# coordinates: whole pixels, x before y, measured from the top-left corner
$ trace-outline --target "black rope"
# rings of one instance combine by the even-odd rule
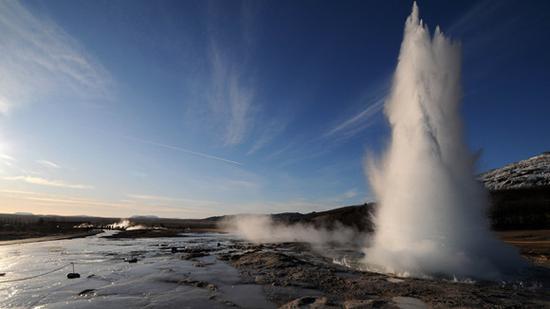
[[[0,281],[0,285],[2,283],[6,283],[22,281],[28,280],[36,278],[47,275],[65,268],[71,265],[72,264],[66,264],[66,265],[56,268],[47,272],[36,275],[31,276],[27,277],[20,278],[8,280]]]
[[[106,262],[108,260],[103,260],[101,261],[82,262],[74,262],[71,264],[80,265],[86,265],[101,264]]]
[[[1,281],[0,280],[0,284],[5,283],[15,282],[28,280],[36,278],[47,275],[65,268],[69,266],[73,265],[73,273],[74,271],[74,265],[83,265],[98,264],[106,262],[104,261],[94,261],[92,262],[72,262],[63,266],[54,269],[47,272],[32,276],[20,278]]]

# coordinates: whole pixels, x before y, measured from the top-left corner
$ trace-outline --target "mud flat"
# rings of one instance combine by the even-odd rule
[[[146,238],[150,238],[173,237],[182,237],[181,231],[173,230],[149,229],[144,229],[142,230],[125,230],[119,231],[115,233],[104,236],[102,238],[113,239],[127,239]]]
[[[85,238],[0,247],[0,273],[5,273],[0,280],[0,307],[29,308],[33,307],[78,308],[179,308],[183,307],[200,308],[400,308],[451,307],[488,308],[548,308],[550,304],[550,269],[539,266],[532,268],[523,278],[507,282],[453,282],[453,280],[400,278],[350,268],[361,256],[357,248],[315,247],[301,243],[253,244],[236,239],[231,234],[203,233],[188,233],[181,237],[103,238],[117,231],[106,231],[105,234]],[[74,261],[80,279],[66,280],[66,274]],[[533,237],[517,232],[516,237],[533,241]],[[62,270],[50,274],[50,270],[65,266]],[[24,281],[10,280],[27,277],[34,278]],[[36,277],[37,273],[48,275]]]
[[[73,233],[69,233],[61,235],[55,235],[40,237],[34,237],[18,239],[10,240],[0,241],[0,246],[12,245],[39,242],[52,241],[68,239],[81,238],[95,235],[104,232],[101,230],[89,230],[91,231],[86,231]]]
[[[243,244],[235,244],[233,250],[218,257],[225,260],[239,270],[244,281],[262,285],[268,300],[284,308],[321,308],[379,308],[470,307],[482,308],[507,307],[517,307],[548,308],[550,304],[550,270],[536,266],[529,270],[529,274],[521,280],[506,282],[456,282],[452,280],[432,279],[398,278],[382,274],[360,271],[335,264],[333,260],[317,254],[306,245],[292,243],[261,245]]]
[[[218,229],[211,228],[213,229],[197,228],[199,229],[178,230],[180,229],[150,229],[128,230],[121,230],[116,233],[104,236],[102,238],[113,239],[127,239],[150,238],[177,237],[186,237],[186,234],[193,233],[193,234],[200,233],[218,233],[222,232]]]
[[[224,261],[217,258],[217,254],[224,254],[233,241],[224,234],[190,233],[183,237],[166,237],[126,239],[109,239],[99,235],[82,239],[65,240],[0,247],[0,303],[0,308],[194,308],[276,308],[275,304],[265,299],[262,285],[246,282],[242,278],[239,271]],[[81,277],[70,281],[65,277],[73,262]],[[105,231],[110,235],[116,231]]]
[[[177,253],[182,260],[193,261],[194,265],[199,268],[213,262],[202,259],[209,256],[228,263],[239,271],[240,279],[235,281],[244,286],[260,286],[267,299],[271,303],[284,308],[388,308],[395,307],[410,308],[483,307],[487,308],[500,307],[521,307],[546,308],[550,306],[550,272],[548,260],[550,249],[550,230],[534,230],[530,231],[509,231],[497,233],[500,238],[519,248],[523,256],[534,264],[523,277],[512,281],[502,282],[458,282],[451,279],[431,279],[401,278],[349,268],[360,256],[356,248],[346,250],[342,248],[313,248],[309,245],[300,243],[256,244],[234,240],[217,245],[178,248]],[[170,235],[170,231],[139,230],[121,232],[112,235],[112,239],[185,236],[185,234]],[[178,279],[179,284],[198,285],[208,290],[212,288],[212,280],[198,281]]]

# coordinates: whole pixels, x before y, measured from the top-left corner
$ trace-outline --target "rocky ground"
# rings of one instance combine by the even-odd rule
[[[192,308],[434,308],[458,307],[463,308],[550,308],[550,269],[548,265],[550,230],[498,232],[502,239],[520,248],[523,255],[534,263],[520,278],[505,282],[456,282],[451,278],[441,279],[400,278],[388,275],[357,270],[355,262],[361,257],[360,248],[346,248],[327,245],[313,247],[308,244],[295,242],[255,244],[239,240],[227,234],[197,233],[184,234],[179,237],[149,237],[150,233],[141,233],[119,239],[95,236],[76,241],[68,241],[54,245],[41,245],[21,247],[17,251],[5,250],[6,265],[17,263],[28,266],[29,262],[23,259],[42,260],[38,264],[61,260],[65,262],[76,261],[77,270],[82,276],[79,282],[41,276],[43,282],[37,279],[0,288],[0,307],[33,307],[44,304],[65,304],[65,308],[88,307],[126,308],[131,307],[164,308],[180,308],[183,304]],[[16,266],[1,274],[4,280],[21,277]],[[50,268],[36,269],[30,273],[35,274]],[[10,288],[19,292],[10,295]]]
[[[481,179],[489,190],[496,190],[530,188],[537,187],[550,186],[550,152],[544,152],[542,154],[517,162],[504,166],[504,167],[492,170],[481,175]]]
[[[245,285],[260,285],[268,300],[281,308],[424,308],[428,307],[441,308],[453,307],[474,308],[548,308],[550,304],[550,230],[498,232],[499,237],[511,244],[520,248],[522,255],[533,263],[533,267],[526,272],[521,279],[508,282],[457,282],[450,279],[433,279],[399,278],[383,274],[361,271],[336,263],[331,254],[327,254],[326,248],[315,248],[303,243],[254,244],[236,240],[216,245],[205,246],[201,243],[183,248],[161,248],[172,252],[184,260],[192,261],[196,267],[204,267],[210,264],[204,258],[215,257],[238,269],[241,278],[238,284]],[[190,280],[184,280],[179,283],[191,285],[206,289],[215,300],[217,286],[215,282]],[[349,250],[347,256],[358,256],[358,252]],[[138,238],[145,235],[132,235]],[[238,303],[231,306],[239,307]]]
[[[262,285],[269,300],[284,308],[381,308],[404,307],[411,308],[434,307],[477,307],[486,308],[503,307],[514,308],[525,307],[542,308],[550,306],[549,280],[550,274],[548,269],[534,266],[529,280],[505,283],[486,282],[464,283],[438,279],[397,278],[381,274],[359,271],[335,264],[329,259],[317,254],[306,245],[293,243],[257,245],[243,243],[234,245],[233,250],[219,256],[221,260],[226,260],[239,270],[245,281]]]

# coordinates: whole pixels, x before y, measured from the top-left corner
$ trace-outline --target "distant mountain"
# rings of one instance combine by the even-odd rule
[[[491,206],[488,213],[492,226],[497,229],[511,229],[546,228],[550,227],[550,152],[545,152],[539,155],[481,174],[480,178],[489,191]],[[290,223],[307,223],[319,226],[332,227],[337,221],[347,226],[351,226],[359,230],[373,231],[373,227],[369,217],[375,210],[375,203],[369,203],[362,205],[342,207],[326,211],[303,214],[299,213],[283,213],[271,215],[275,222]]]
[[[498,190],[519,189],[543,187],[550,186],[550,152],[545,152],[541,154],[515,163],[509,164],[501,168],[492,170],[481,175],[481,179],[489,190],[494,191]]]
[[[539,155],[480,174],[479,178],[489,190],[491,206],[487,214],[494,229],[533,229],[550,227],[550,152],[545,152]],[[376,208],[375,203],[367,203],[362,205],[348,206],[324,211],[305,213],[291,212],[271,214],[272,219],[276,222],[285,224],[304,223],[331,228],[337,226],[336,222],[363,231],[372,231],[373,227],[370,219]],[[152,216],[134,216],[130,218],[134,224],[153,225],[176,229],[193,228],[214,229],[221,221],[234,217],[234,215],[212,217],[201,219],[176,219],[162,218]],[[18,213],[16,214],[0,214],[0,223],[11,224],[15,222],[23,222],[32,223],[40,220],[78,224],[84,222],[102,225],[118,222],[119,218],[107,218],[80,216],[33,215],[29,213]]]
[[[133,215],[135,216],[131,216],[130,219],[159,219],[159,217],[155,215]]]
[[[307,214],[293,213],[284,213],[271,215],[275,222],[292,223],[308,223],[320,227],[332,228],[336,227],[337,222],[346,226],[355,228],[356,230],[363,231],[372,231],[373,227],[370,221],[370,216],[374,210],[374,203],[367,203],[360,205],[346,206],[325,211],[306,213]]]
[[[270,214],[273,221],[279,224],[308,224],[317,227],[321,227],[330,229],[337,228],[341,225],[354,228],[359,231],[372,231],[373,227],[370,221],[370,216],[373,211],[374,203],[366,203],[361,205],[346,206],[324,211],[305,213],[293,212],[289,212]],[[211,217],[199,220],[205,222],[210,222],[214,224],[218,224],[222,222],[240,216],[238,215],[227,215]],[[239,214],[243,216],[248,214]]]

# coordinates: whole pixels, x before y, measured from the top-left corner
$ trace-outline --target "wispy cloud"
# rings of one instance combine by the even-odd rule
[[[113,136],[122,140],[126,140],[157,147],[180,152],[199,157],[203,158],[240,166],[244,165],[243,163],[233,160],[214,155],[196,151],[186,148],[174,145],[163,143],[158,142],[137,137],[129,135],[121,135],[95,128],[89,127],[86,129],[88,129],[97,133],[106,134]],[[132,172],[133,176],[142,177],[148,176],[142,171],[136,171]]]
[[[127,194],[127,198],[145,201],[149,201],[158,202],[160,201],[165,202],[182,202],[191,204],[196,205],[219,205],[219,203],[214,201],[204,200],[192,199],[188,198],[176,197],[156,195],[140,194]]]
[[[30,184],[46,186],[65,188],[74,189],[93,189],[93,186],[86,185],[80,184],[73,184],[58,180],[49,180],[41,177],[29,176],[10,176],[2,178],[5,180],[14,181],[20,181],[25,182]]]
[[[356,197],[358,194],[357,190],[354,188],[345,192],[342,196],[345,199],[350,199]]]
[[[211,185],[213,189],[231,192],[237,191],[244,192],[240,190],[250,191],[248,190],[254,190],[260,188],[261,184],[260,185],[260,180],[255,181],[243,180],[232,179],[218,178],[220,179],[215,179],[211,181]]]
[[[254,3],[242,2],[238,11],[231,13],[237,13],[234,19],[236,27],[228,27],[223,21],[227,16],[229,7],[222,2],[216,3],[210,2],[207,29],[208,38],[205,51],[206,59],[206,68],[200,72],[207,73],[198,77],[206,82],[201,88],[201,93],[207,94],[200,97],[207,104],[195,104],[187,110],[194,123],[199,115],[203,123],[208,123],[208,131],[212,132],[221,143],[226,146],[234,146],[242,144],[250,137],[260,110],[257,89],[257,80],[255,76],[254,56],[256,40],[258,5]]]
[[[149,175],[148,174],[142,171],[132,171],[131,170],[130,175],[137,178],[145,178]]]
[[[12,166],[15,159],[12,157],[8,155],[0,153],[0,163],[1,163],[7,166]]]
[[[61,166],[51,161],[45,160],[38,160],[35,162],[45,167],[50,168],[58,169],[62,167]]]
[[[253,154],[265,147],[280,134],[285,130],[287,123],[282,121],[272,121],[267,125],[265,126],[260,134],[254,141],[251,147],[247,153],[249,155]]]
[[[160,201],[171,201],[180,200],[180,198],[169,197],[165,196],[154,195],[138,194],[127,194],[127,197],[133,199],[145,200]]]
[[[216,42],[212,41],[210,52],[210,59],[212,79],[212,94],[209,101],[211,110],[224,124],[224,143],[227,145],[236,145],[241,143],[245,138],[248,130],[252,125],[252,104],[254,97],[254,90],[249,79],[241,70],[239,64],[226,58]]]
[[[220,214],[221,209],[225,206],[224,204],[216,201],[190,198],[155,195],[143,194],[127,194],[128,199],[124,202],[131,204],[136,204],[153,207],[165,207],[184,213],[202,214],[205,215]]]
[[[363,108],[357,112],[332,126],[331,128],[324,133],[323,138],[344,138],[351,137],[372,125],[372,118],[383,110],[384,103],[390,86],[390,77],[388,76],[370,85],[362,94],[358,101]]]
[[[15,161],[15,157],[14,159],[13,157],[6,154],[1,154],[0,152],[0,159],[6,161],[11,161],[9,162]]]
[[[505,1],[498,1],[485,0],[476,3],[472,5],[470,9],[468,10],[451,24],[448,28],[447,32],[458,34],[463,34],[467,32],[471,31],[479,27],[479,22],[489,22],[486,18],[490,15],[497,11],[505,5]],[[489,21],[494,24],[494,20]]]
[[[378,99],[357,114],[351,117],[340,123],[325,133],[325,137],[330,137],[339,134],[348,135],[353,135],[363,129],[372,124],[367,122],[375,115],[383,109],[384,103],[384,99]]]
[[[28,200],[32,201],[49,203],[62,204],[76,205],[87,206],[103,206],[110,207],[118,205],[118,203],[115,203],[86,198],[75,197],[71,196],[63,196],[40,193],[40,192],[27,191],[15,190],[0,190],[0,195],[4,197],[8,197]]]
[[[88,100],[105,98],[109,96],[111,80],[110,76],[106,70],[86,52],[84,48],[66,32],[50,19],[33,14],[20,1],[0,1],[0,31],[2,35],[0,39],[0,75],[0,114],[8,114],[15,106],[33,101],[48,95],[67,95]]]
[[[147,203],[146,199],[118,200],[107,200],[75,196],[46,194],[38,192],[15,190],[0,190],[0,199],[4,204],[7,200],[9,206],[4,209],[4,211],[29,211],[35,213],[49,213],[75,215],[92,215],[128,217],[134,215],[140,215],[153,214],[161,216],[188,218],[198,218],[210,215],[219,214],[211,207],[206,207],[204,203],[200,204],[189,204],[188,206],[176,205],[163,205],[155,202]],[[151,198],[154,196],[141,196]]]
[[[462,43],[462,49],[464,65],[466,69],[470,86],[466,88],[465,96],[469,95],[479,88],[486,87],[486,83],[480,81],[486,80],[490,74],[511,59],[517,61],[523,58],[515,56],[518,51],[517,46],[522,46],[522,50],[528,50],[537,45],[542,36],[538,36],[537,29],[546,27],[544,23],[548,18],[548,10],[544,1],[535,1],[529,5],[525,5],[524,2],[515,0],[505,1],[484,0],[475,3],[447,27],[442,27],[444,31],[458,38]],[[522,35],[527,32],[531,35]]]

